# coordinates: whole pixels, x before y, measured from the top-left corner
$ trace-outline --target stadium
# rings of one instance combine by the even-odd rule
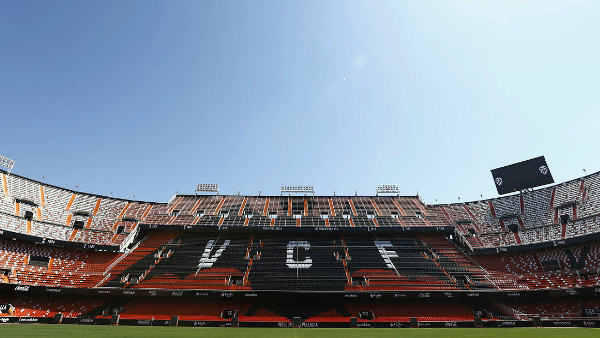
[[[316,196],[312,187],[283,187],[280,196],[219,195],[215,185],[200,185],[195,195],[175,195],[166,203],[146,202],[120,199],[69,190],[3,171],[1,175],[0,269],[2,280],[0,298],[2,323],[92,324],[150,326],[351,328],[356,327],[392,328],[519,327],[594,327],[599,326],[600,172],[562,183],[487,200],[452,204],[426,205],[419,196],[398,196],[396,186],[380,186],[375,196]]]
[[[268,1],[64,0],[57,2],[25,0],[0,2],[0,334],[7,337],[203,336],[208,337],[398,337],[597,336],[600,324],[600,137],[600,44],[595,43],[600,26],[600,2],[587,0],[435,0],[300,0]]]

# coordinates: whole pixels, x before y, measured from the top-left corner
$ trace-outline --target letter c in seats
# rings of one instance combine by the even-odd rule
[[[289,268],[294,269],[309,269],[312,265],[312,259],[309,257],[307,257],[302,261],[294,259],[294,248],[297,247],[299,252],[299,248],[304,248],[305,251],[308,251],[310,248],[310,243],[306,241],[290,241],[287,246],[287,257],[286,264]]]

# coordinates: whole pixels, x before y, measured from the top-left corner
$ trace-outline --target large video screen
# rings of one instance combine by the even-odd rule
[[[539,157],[491,170],[495,185],[499,194],[505,194],[539,186],[554,183],[554,181],[545,159],[543,155]]]

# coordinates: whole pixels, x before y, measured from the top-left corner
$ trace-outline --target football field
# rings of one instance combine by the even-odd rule
[[[38,324],[24,325],[6,324],[0,326],[0,334],[4,337],[158,337],[287,337],[333,338],[354,337],[474,337],[543,337],[547,338],[556,337],[600,337],[600,330],[588,328],[455,328],[443,329],[426,328],[410,329],[402,328],[398,329],[376,328],[302,328],[298,329],[292,328],[204,328],[182,327],[156,327],[69,325],[42,325]]]

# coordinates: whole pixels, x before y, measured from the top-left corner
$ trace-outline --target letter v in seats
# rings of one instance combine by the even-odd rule
[[[374,241],[374,243],[378,249],[381,256],[384,260],[387,266],[391,269],[397,270],[396,269],[391,259],[392,258],[398,258],[398,254],[395,251],[387,250],[386,247],[393,247],[392,243],[389,241]]]
[[[222,243],[211,257],[211,252],[213,251],[213,247],[217,247],[215,244],[216,240],[210,240],[207,244],[202,256],[199,262],[198,267],[196,274],[203,268],[210,268],[217,260],[230,243],[230,240],[226,240]]]

